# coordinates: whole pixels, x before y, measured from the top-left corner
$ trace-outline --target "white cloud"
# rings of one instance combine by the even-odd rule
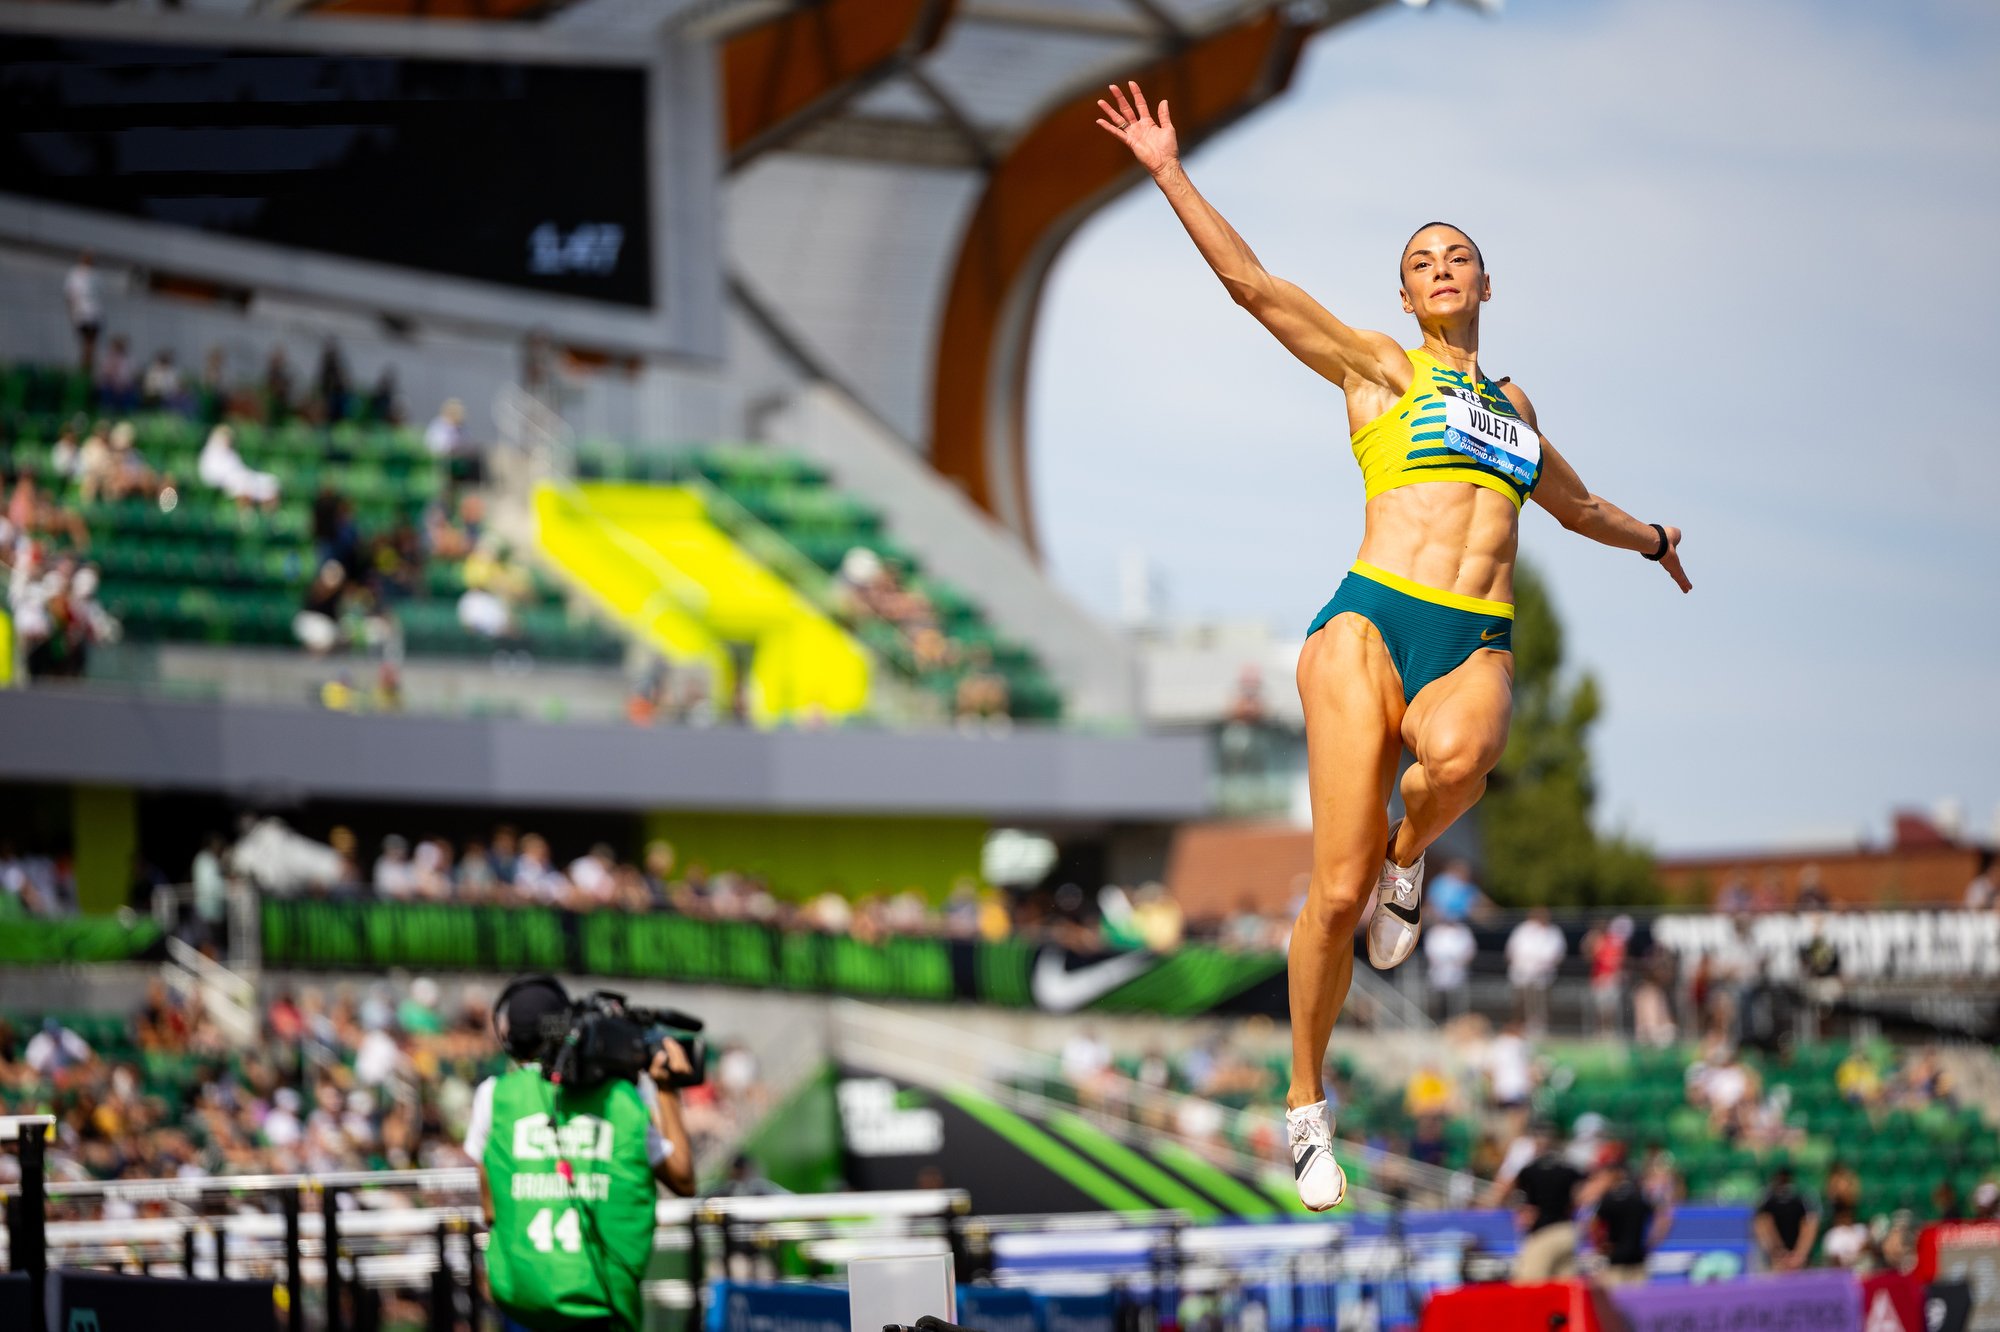
[[[1497,22],[1446,9],[1385,11],[1318,39],[1289,98],[1207,147],[1191,164],[1196,180],[1266,260],[1353,323],[1411,334],[1394,301],[1394,255],[1415,224],[1442,215],[1478,236],[1496,273],[1482,362],[1533,392],[1545,428],[1595,488],[1643,516],[1684,525],[1695,596],[1682,599],[1638,560],[1578,543],[1537,511],[1524,519],[1523,548],[1551,576],[1569,624],[1572,659],[1599,672],[1610,703],[1599,746],[1607,809],[1670,846],[1754,841],[1788,827],[1868,824],[1888,805],[1955,792],[1977,810],[2000,800],[1999,743],[2000,582],[1995,581],[2000,435],[1986,406],[2000,396],[2000,336],[1991,313],[2000,267],[2000,18],[1981,6],[1702,2],[1662,6],[1626,1],[1598,6],[1516,4]],[[1083,601],[1112,610],[1117,550],[1136,544],[1162,565],[1182,615],[1260,615],[1297,632],[1330,593],[1360,540],[1361,500],[1339,393],[1294,363],[1222,294],[1150,186],[1102,214],[1063,256],[1045,307],[1032,387],[1034,484],[1051,566]]]

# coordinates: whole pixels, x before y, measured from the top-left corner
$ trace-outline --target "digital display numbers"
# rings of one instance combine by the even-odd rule
[[[649,200],[646,72],[639,68],[304,53],[0,34],[0,192],[141,219],[452,276],[642,308],[655,305]]]

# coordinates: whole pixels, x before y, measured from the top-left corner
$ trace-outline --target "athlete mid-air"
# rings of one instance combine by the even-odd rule
[[[1354,930],[1374,894],[1367,943],[1372,965],[1394,967],[1411,953],[1420,933],[1424,849],[1480,798],[1505,745],[1511,712],[1513,585],[1520,508],[1531,497],[1570,531],[1660,563],[1684,593],[1692,589],[1678,558],[1679,529],[1639,521],[1585,488],[1574,469],[1537,430],[1535,410],[1520,386],[1483,377],[1477,364],[1480,308],[1492,291],[1477,244],[1456,226],[1426,223],[1406,243],[1399,266],[1403,309],[1418,320],[1423,345],[1406,351],[1392,336],[1346,326],[1298,287],[1271,274],[1183,172],[1167,102],[1153,116],[1136,82],[1098,102],[1102,127],[1125,143],[1158,184],[1201,253],[1232,296],[1301,361],[1345,392],[1352,446],[1366,486],[1365,532],[1356,562],[1309,628],[1296,676],[1306,719],[1314,862],[1307,900],[1290,939],[1289,978],[1293,1056],[1287,1125],[1301,1201],[1312,1210],[1330,1209],[1345,1197],[1346,1180],[1333,1155],[1321,1071],[1330,1035],[1352,980]],[[1400,783],[1406,816],[1391,829],[1386,811],[1403,747],[1415,756]]]

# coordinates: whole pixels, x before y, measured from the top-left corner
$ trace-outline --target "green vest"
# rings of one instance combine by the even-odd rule
[[[645,1150],[651,1116],[632,1083],[614,1079],[587,1091],[559,1088],[544,1079],[538,1067],[529,1064],[498,1077],[494,1088],[492,1125],[483,1160],[495,1211],[486,1256],[494,1298],[513,1318],[538,1332],[561,1332],[578,1322],[611,1318],[622,1327],[640,1332],[644,1324],[641,1282],[653,1250],[656,1186]]]

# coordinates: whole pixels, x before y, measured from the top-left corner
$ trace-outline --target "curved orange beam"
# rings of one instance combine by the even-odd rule
[[[848,96],[858,81],[890,69],[900,56],[919,54],[935,44],[951,12],[950,0],[828,0],[793,10],[726,40],[722,53],[726,148],[733,157],[772,139],[820,108],[828,98]]]
[[[1097,90],[1090,90],[1056,108],[1024,136],[995,168],[962,240],[942,317],[933,380],[931,462],[1034,550],[1036,540],[1027,486],[1023,425],[1028,355],[1042,285],[1060,247],[1091,213],[1143,177],[1126,148],[1095,125]],[[1296,26],[1270,12],[1210,35],[1163,59],[1120,76],[1139,79],[1150,97],[1168,99],[1183,146],[1191,147],[1286,87],[1310,28]]]

